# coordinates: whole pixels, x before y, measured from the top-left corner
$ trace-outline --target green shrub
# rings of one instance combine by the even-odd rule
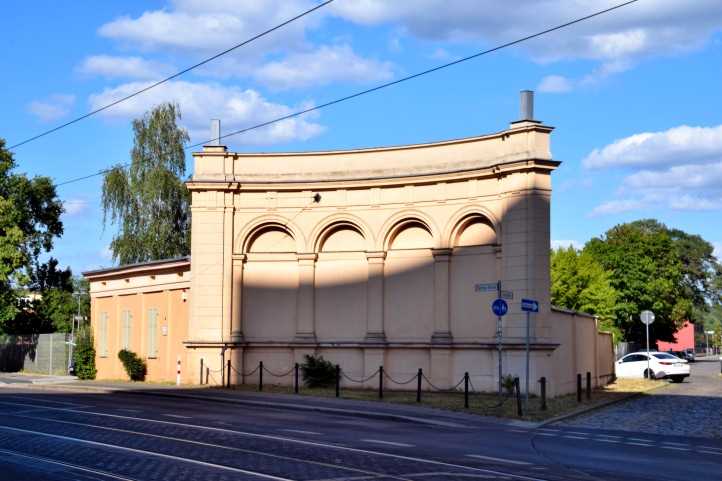
[[[95,379],[97,372],[95,361],[96,352],[95,351],[92,331],[90,327],[81,327],[76,333],[75,343],[76,343],[73,355],[74,370],[77,377],[82,380],[86,380]]]
[[[512,374],[508,374],[502,377],[502,386],[508,395],[512,395],[514,393],[515,385],[515,376],[511,375]]]
[[[336,369],[335,365],[325,359],[321,356],[315,356],[305,355],[305,362],[301,365],[302,377],[305,386],[310,388],[319,387],[330,387],[335,385],[336,379]]]
[[[147,366],[144,360],[139,357],[138,355],[131,351],[124,349],[118,352],[118,357],[122,363],[131,381],[144,381],[147,373]]]

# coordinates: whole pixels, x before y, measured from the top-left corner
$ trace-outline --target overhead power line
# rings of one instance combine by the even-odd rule
[[[281,23],[258,34],[244,41],[203,60],[176,73],[153,83],[128,95],[55,127],[10,146],[9,149],[13,149],[26,144],[57,131],[76,123],[110,108],[165,83],[214,60],[267,35],[333,2],[335,0],[327,0]]]
[[[468,61],[545,35],[638,2],[640,0],[630,0],[611,7],[604,9],[517,39],[496,46],[450,62],[446,63],[388,82],[312,107],[305,109],[222,135],[216,139],[212,139],[187,146],[186,150],[205,145],[215,140],[219,140],[268,126],[286,120],[297,117],[377,91]],[[105,169],[96,173],[55,184],[59,186],[68,184],[103,174],[110,169]]]

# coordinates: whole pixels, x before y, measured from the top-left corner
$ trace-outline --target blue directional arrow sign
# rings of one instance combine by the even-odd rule
[[[539,310],[539,305],[538,301],[530,299],[522,299],[521,302],[521,308],[523,311],[532,312],[538,312]]]
[[[492,311],[495,315],[500,316],[504,316],[508,310],[508,304],[504,299],[498,298],[493,301],[491,305]]]

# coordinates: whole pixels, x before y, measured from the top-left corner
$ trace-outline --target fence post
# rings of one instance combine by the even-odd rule
[[[335,382],[335,397],[338,398],[340,397],[340,366],[336,363],[335,369],[335,373],[336,377]]]
[[[539,381],[541,384],[540,388],[541,402],[541,410],[544,411],[547,409],[546,396],[546,377],[541,377]]]
[[[586,396],[587,400],[591,400],[591,372],[587,371],[589,372],[586,372]]]
[[[202,357],[200,360],[200,385],[203,385],[204,364],[204,360]]]
[[[299,393],[299,363],[295,363],[294,370],[294,393],[297,394]]]
[[[419,368],[417,374],[417,385],[416,402],[419,403],[421,402],[421,388],[423,372],[422,373],[422,368]]]
[[[520,381],[518,377],[517,376],[514,380],[516,396],[517,408],[517,412],[519,417],[522,417],[523,414],[522,409],[520,390]]]
[[[259,392],[263,390],[263,361],[259,361]]]
[[[383,384],[384,370],[383,366],[379,366],[379,382],[378,393],[379,399],[383,399]]]
[[[579,372],[577,375],[577,401],[578,403],[582,402],[582,376]]]
[[[227,388],[230,388],[231,384],[231,361],[229,358],[227,361]]]
[[[208,367],[206,367],[206,375],[205,384],[208,385],[209,383],[209,378],[210,368]]]
[[[469,407],[469,373],[465,371],[464,378],[464,407],[468,409]]]

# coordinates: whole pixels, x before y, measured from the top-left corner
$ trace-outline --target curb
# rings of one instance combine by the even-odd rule
[[[263,407],[284,410],[292,410],[308,412],[317,412],[365,418],[413,423],[438,427],[465,428],[469,426],[446,421],[441,421],[400,414],[366,411],[320,406],[295,404],[279,402],[224,398],[215,396],[209,396],[157,391],[128,390],[109,387],[77,386],[71,385],[47,385],[33,385],[37,388],[53,390],[71,390],[111,394],[115,393],[173,398],[180,399],[188,399],[258,407]]]
[[[539,428],[565,420],[585,414],[595,410],[607,407],[612,405],[640,397],[649,391],[640,392],[632,393],[624,397],[607,401],[593,406],[588,406],[572,412],[565,414],[540,422],[536,427]]]

